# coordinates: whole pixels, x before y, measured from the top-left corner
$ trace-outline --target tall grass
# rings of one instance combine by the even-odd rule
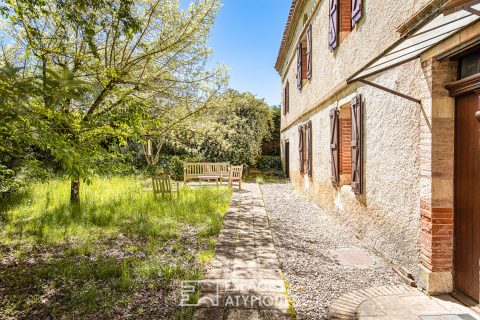
[[[94,237],[121,234],[132,236],[141,236],[169,238],[178,234],[185,225],[199,226],[205,229],[201,232],[216,234],[221,225],[223,213],[227,209],[230,192],[225,189],[207,188],[193,189],[183,188],[179,200],[170,201],[169,199],[155,198],[152,192],[148,190],[149,182],[131,177],[114,177],[109,179],[95,178],[90,185],[83,184],[81,191],[82,201],[80,206],[72,206],[68,203],[69,195],[69,182],[65,180],[54,180],[44,184],[38,183],[31,185],[27,195],[20,204],[6,212],[6,222],[2,232],[2,239],[9,241],[27,240],[50,243],[60,243],[73,239],[77,240]]]
[[[69,203],[69,181],[61,180],[33,184],[22,194],[22,198],[3,206],[4,211],[0,223],[0,293],[0,317],[23,318],[62,318],[67,319],[84,318],[91,319],[129,316],[152,318],[174,317],[185,318],[192,314],[190,310],[179,310],[176,306],[178,282],[183,279],[194,280],[202,277],[203,265],[213,257],[213,248],[232,194],[229,189],[212,187],[190,189],[182,188],[180,199],[155,198],[150,187],[150,181],[133,177],[114,177],[110,178],[95,178],[90,185],[83,184],[81,191],[82,200],[80,205],[72,207]],[[132,304],[138,306],[132,311]]]

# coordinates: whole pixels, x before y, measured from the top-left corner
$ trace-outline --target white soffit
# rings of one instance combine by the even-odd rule
[[[417,58],[424,52],[455,33],[476,21],[480,19],[480,16],[471,13],[465,10],[460,10],[450,14],[441,14],[411,35],[407,37],[396,46],[388,51],[376,61],[348,80],[349,83],[359,80],[378,73],[399,65]],[[480,3],[471,7],[475,10],[480,10]]]

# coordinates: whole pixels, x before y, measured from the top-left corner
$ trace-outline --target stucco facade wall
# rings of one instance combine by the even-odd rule
[[[414,273],[419,260],[418,232],[419,228],[420,180],[420,122],[423,114],[420,105],[368,86],[360,86],[346,89],[312,113],[304,116],[303,121],[312,120],[313,136],[313,178],[299,175],[298,133],[297,124],[282,133],[282,141],[290,140],[290,174],[295,187],[315,200],[320,206],[329,210],[370,246],[398,265],[403,265]],[[330,109],[348,103],[354,94],[362,94],[364,105],[364,195],[356,196],[348,185],[335,189],[331,184],[330,151],[330,130],[329,113]],[[429,100],[430,92],[420,61],[415,61],[380,75],[374,81],[416,97]]]

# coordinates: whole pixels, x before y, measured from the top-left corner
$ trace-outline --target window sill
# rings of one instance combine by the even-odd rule
[[[302,88],[298,90],[301,92],[310,84],[311,80],[303,80],[302,84]]]

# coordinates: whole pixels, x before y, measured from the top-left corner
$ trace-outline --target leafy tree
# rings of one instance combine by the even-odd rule
[[[255,98],[251,93],[241,93],[230,88],[222,95],[212,100],[205,109],[168,132],[165,138],[167,146],[174,149],[176,154],[197,155],[209,161],[226,161],[236,164],[253,165],[261,152],[262,141],[271,137],[271,132],[273,125],[272,111],[264,100]]]
[[[266,138],[263,142],[262,147],[262,155],[267,156],[280,156],[280,138],[281,116],[281,110],[280,106],[271,106],[273,117],[273,125],[271,129],[270,137]]]
[[[181,9],[179,0],[44,0],[39,1],[19,0],[2,3],[0,10],[6,18],[7,26],[2,46],[10,49],[3,52],[2,61],[9,61],[21,66],[21,76],[31,79],[38,95],[28,101],[28,117],[34,125],[30,132],[38,146],[50,152],[61,164],[62,169],[71,177],[71,203],[80,202],[80,179],[87,181],[99,163],[121,156],[117,146],[125,145],[128,138],[135,137],[140,138],[163,122],[171,107],[175,105],[189,105],[191,109],[199,106],[214,92],[223,86],[226,80],[224,69],[220,67],[213,70],[207,70],[206,62],[211,52],[206,43],[211,28],[220,6],[219,0],[196,0],[185,10]]]

